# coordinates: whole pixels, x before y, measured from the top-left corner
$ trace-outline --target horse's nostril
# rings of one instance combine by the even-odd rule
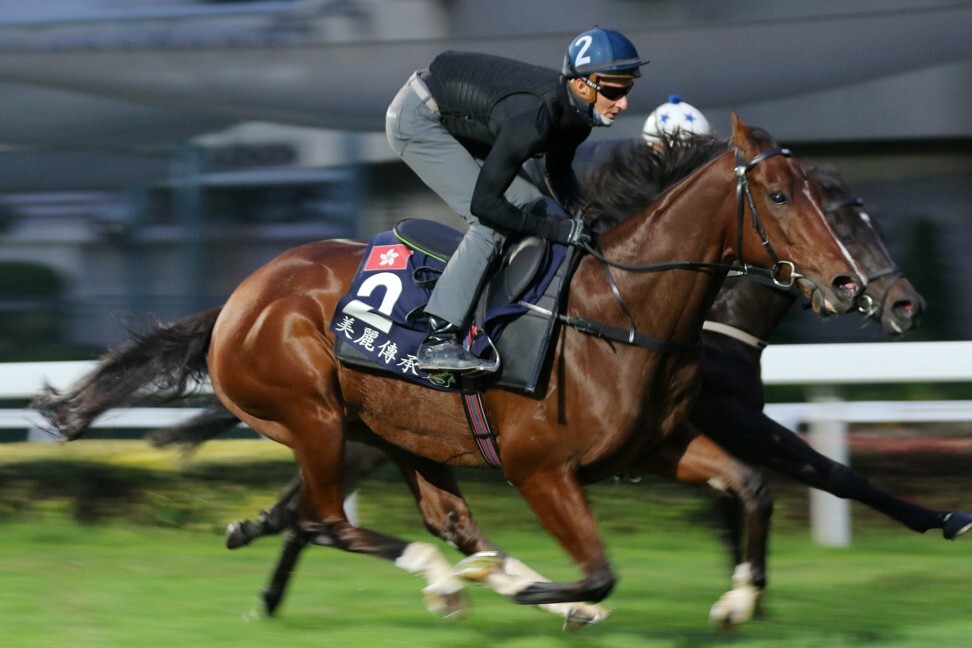
[[[915,317],[920,313],[920,309],[918,309],[912,301],[903,301],[894,302],[892,309],[898,316],[908,318]]]
[[[833,285],[836,291],[850,297],[857,295],[860,290],[860,284],[849,276],[839,276],[833,281]]]

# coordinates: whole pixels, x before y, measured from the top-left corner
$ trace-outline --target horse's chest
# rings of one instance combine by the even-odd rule
[[[651,386],[647,389],[642,425],[653,428],[659,435],[666,436],[687,419],[690,408],[698,392],[701,376],[699,363],[696,357],[679,363],[660,363]]]

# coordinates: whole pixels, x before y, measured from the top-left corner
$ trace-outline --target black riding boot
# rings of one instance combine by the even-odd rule
[[[420,347],[418,353],[418,365],[420,369],[427,371],[450,371],[457,372],[478,371],[487,372],[495,370],[494,364],[476,357],[462,346],[459,338],[460,330],[457,326],[447,321],[429,316],[430,331]]]

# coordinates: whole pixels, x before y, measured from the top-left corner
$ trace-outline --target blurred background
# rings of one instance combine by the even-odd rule
[[[283,250],[316,238],[367,236],[407,216],[455,220],[443,203],[393,156],[384,138],[384,109],[406,78],[444,49],[456,48],[493,53],[558,68],[571,37],[595,24],[621,30],[651,62],[631,96],[631,107],[612,129],[599,129],[596,138],[637,136],[646,115],[674,92],[703,111],[717,130],[728,134],[730,109],[773,134],[799,156],[836,166],[884,229],[891,252],[929,302],[921,330],[908,339],[969,340],[972,315],[972,218],[972,38],[972,3],[942,0],[774,1],[601,0],[576,3],[524,0],[51,0],[0,0],[0,361],[88,357],[125,338],[124,326],[143,318],[173,319],[218,303],[251,271]],[[775,341],[798,342],[884,340],[879,328],[852,317],[822,322],[797,308]]]
[[[882,227],[891,253],[928,302],[921,326],[907,341],[972,341],[972,3],[943,0],[585,0],[0,0],[0,362],[88,359],[127,339],[126,327],[176,319],[222,302],[247,274],[286,249],[320,238],[369,236],[408,216],[461,223],[391,152],[384,135],[384,109],[410,74],[446,48],[490,52],[558,69],[570,39],[595,24],[620,30],[650,62],[631,95],[630,108],[611,129],[597,129],[593,138],[637,137],[648,113],[674,93],[703,111],[717,131],[728,135],[731,109],[805,158],[836,167]],[[206,445],[195,457],[156,450],[115,429],[83,444],[5,443],[0,458],[0,575],[0,638],[9,646],[262,645],[319,646],[323,636],[337,645],[576,645],[549,620],[488,594],[473,593],[480,611],[467,625],[444,627],[424,612],[412,578],[371,559],[314,551],[279,623],[254,623],[253,598],[277,554],[276,541],[232,554],[218,540],[227,521],[256,515],[294,473],[293,459],[285,447],[247,439]],[[855,545],[840,554],[807,542],[809,509],[805,487],[776,479],[770,609],[752,634],[717,637],[706,628],[706,611],[729,577],[705,499],[674,485],[620,480],[590,489],[622,576],[615,615],[597,637],[609,646],[727,645],[962,645],[972,631],[967,540],[944,544],[939,533],[915,534],[855,503]],[[972,426],[969,414],[935,425],[912,422],[856,423],[851,445],[854,466],[900,497],[947,509],[968,509]],[[480,523],[550,577],[567,578],[564,559],[497,471],[462,476]],[[395,471],[382,469],[362,485],[361,518],[383,531],[424,539],[409,496]],[[822,320],[798,307],[772,343],[879,342],[888,339],[877,325],[852,316]],[[910,384],[881,398],[968,398],[970,383]],[[28,399],[38,387],[17,373],[5,399],[19,407]],[[768,400],[804,400],[802,386],[769,390]],[[850,397],[867,398],[882,385],[853,385]],[[6,428],[25,427],[27,415],[16,410]],[[34,427],[27,439],[49,439]]]

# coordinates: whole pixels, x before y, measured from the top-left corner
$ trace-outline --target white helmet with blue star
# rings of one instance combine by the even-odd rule
[[[707,134],[711,131],[709,123],[703,114],[693,106],[685,102],[676,94],[669,97],[668,102],[659,106],[648,116],[643,127],[642,134],[645,140],[651,144],[659,143],[661,135],[672,135],[677,133],[702,135]]]

